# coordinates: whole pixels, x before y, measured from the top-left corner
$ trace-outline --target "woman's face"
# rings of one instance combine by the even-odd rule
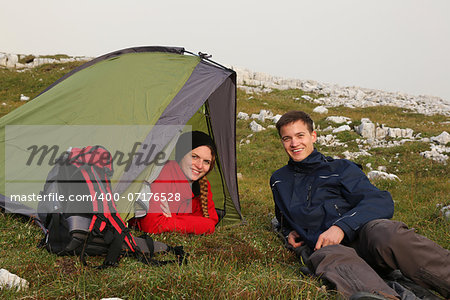
[[[181,169],[187,178],[191,181],[196,181],[205,175],[210,169],[212,161],[212,154],[210,148],[206,146],[199,146],[186,154],[180,162]]]

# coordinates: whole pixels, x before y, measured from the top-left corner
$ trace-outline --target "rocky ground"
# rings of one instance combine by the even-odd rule
[[[356,87],[344,87],[333,84],[321,83],[316,81],[310,80],[288,79],[257,72],[253,72],[246,69],[236,68],[232,68],[238,73],[238,87],[249,93],[254,93],[269,92],[273,89],[285,90],[288,89],[300,89],[304,91],[324,95],[320,99],[314,99],[305,95],[303,99],[311,101],[320,105],[331,107],[342,106],[350,107],[389,106],[408,108],[412,110],[426,115],[439,114],[450,116],[450,99],[445,100],[439,97],[422,95],[417,96],[404,93],[399,93]]]

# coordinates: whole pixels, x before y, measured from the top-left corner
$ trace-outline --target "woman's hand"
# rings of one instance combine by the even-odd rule
[[[168,218],[172,217],[167,201],[160,201],[160,207],[163,215]]]

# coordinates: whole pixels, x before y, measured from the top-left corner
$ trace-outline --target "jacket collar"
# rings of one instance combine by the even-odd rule
[[[308,173],[312,171],[321,165],[325,160],[323,155],[315,149],[314,149],[312,153],[302,161],[298,162],[295,161],[290,158],[288,164],[288,166],[294,170],[296,172],[304,173]]]

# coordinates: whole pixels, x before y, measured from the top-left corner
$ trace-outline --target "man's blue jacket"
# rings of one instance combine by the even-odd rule
[[[295,230],[310,248],[314,248],[320,234],[335,224],[345,232],[344,242],[350,242],[354,240],[359,229],[368,222],[375,219],[392,218],[394,210],[394,206],[390,192],[382,191],[372,185],[367,177],[356,164],[348,160],[326,157],[315,149],[307,158],[300,162],[296,162],[290,159],[287,165],[274,172],[270,180],[277,218],[283,228],[283,232],[287,235],[290,231]]]

